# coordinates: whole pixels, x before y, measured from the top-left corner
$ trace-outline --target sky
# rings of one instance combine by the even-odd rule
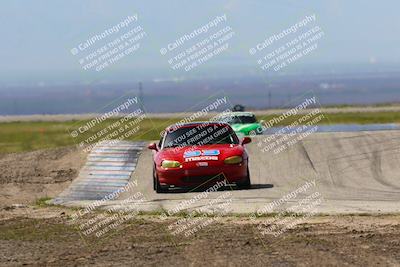
[[[399,2],[394,0],[373,1],[351,0],[320,1],[288,0],[273,1],[251,0],[211,0],[133,1],[29,0],[1,0],[0,5],[0,59],[0,85],[9,83],[54,81],[67,82],[76,82],[111,81],[121,79],[176,79],[183,76],[198,77],[221,75],[229,76],[238,73],[254,73],[264,75],[257,64],[257,58],[249,54],[249,49],[273,34],[277,33],[301,20],[306,16],[316,15],[315,25],[319,26],[324,32],[316,50],[291,66],[288,70],[305,67],[361,65],[400,65]],[[229,42],[229,49],[189,73],[182,70],[173,70],[168,62],[168,57],[160,54],[160,49],[187,33],[224,14],[228,17],[225,23],[236,33]],[[142,27],[146,35],[140,42],[140,49],[100,72],[89,70],[84,71],[78,61],[79,57],[71,54],[71,49],[94,35],[102,32],[128,17],[138,14],[137,24]]]

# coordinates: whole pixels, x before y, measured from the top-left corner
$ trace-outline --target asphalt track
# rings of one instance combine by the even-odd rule
[[[275,206],[273,211],[288,210],[309,196],[317,194],[322,202],[312,208],[314,212],[329,214],[368,213],[372,214],[400,212],[400,130],[386,131],[331,133],[315,133],[310,135],[288,148],[277,154],[270,152],[263,152],[259,144],[265,136],[256,136],[247,147],[250,157],[250,169],[252,188],[247,190],[238,190],[234,187],[228,186],[218,192],[211,192],[204,198],[195,198],[202,192],[189,192],[178,190],[169,193],[157,194],[152,189],[152,162],[151,151],[144,149],[140,154],[136,168],[131,176],[131,181],[137,181],[137,185],[126,192],[122,193],[118,199],[101,204],[102,208],[139,209],[145,211],[178,211],[177,207],[189,210],[203,208],[216,212],[241,213],[251,213],[259,211],[285,196],[291,195]],[[69,206],[81,206],[90,205],[92,201],[77,200],[62,203]],[[139,202],[131,197],[139,192],[143,195],[143,199]],[[222,208],[214,203],[228,203]],[[221,198],[229,193],[229,204],[226,198]],[[294,196],[291,192],[297,192]]]

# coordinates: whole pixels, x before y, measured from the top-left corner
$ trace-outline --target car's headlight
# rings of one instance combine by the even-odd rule
[[[233,156],[226,158],[224,161],[225,164],[238,164],[242,162],[243,160],[244,159],[240,156]]]
[[[161,165],[162,165],[163,168],[177,168],[181,166],[181,163],[177,161],[169,160],[163,160]]]

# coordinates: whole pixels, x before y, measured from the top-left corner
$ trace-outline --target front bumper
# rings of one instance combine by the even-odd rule
[[[204,167],[181,168],[177,169],[165,169],[161,167],[157,167],[156,171],[159,181],[161,185],[173,185],[179,187],[188,187],[195,186],[212,184],[218,181],[226,179],[228,183],[234,183],[244,181],[247,177],[247,162],[243,162],[243,163],[235,165],[212,166]]]

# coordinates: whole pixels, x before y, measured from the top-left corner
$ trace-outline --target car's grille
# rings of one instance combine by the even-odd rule
[[[183,177],[182,181],[189,183],[200,183],[217,181],[224,180],[225,178],[223,174],[218,174],[220,175],[213,175],[195,176],[189,176]]]

